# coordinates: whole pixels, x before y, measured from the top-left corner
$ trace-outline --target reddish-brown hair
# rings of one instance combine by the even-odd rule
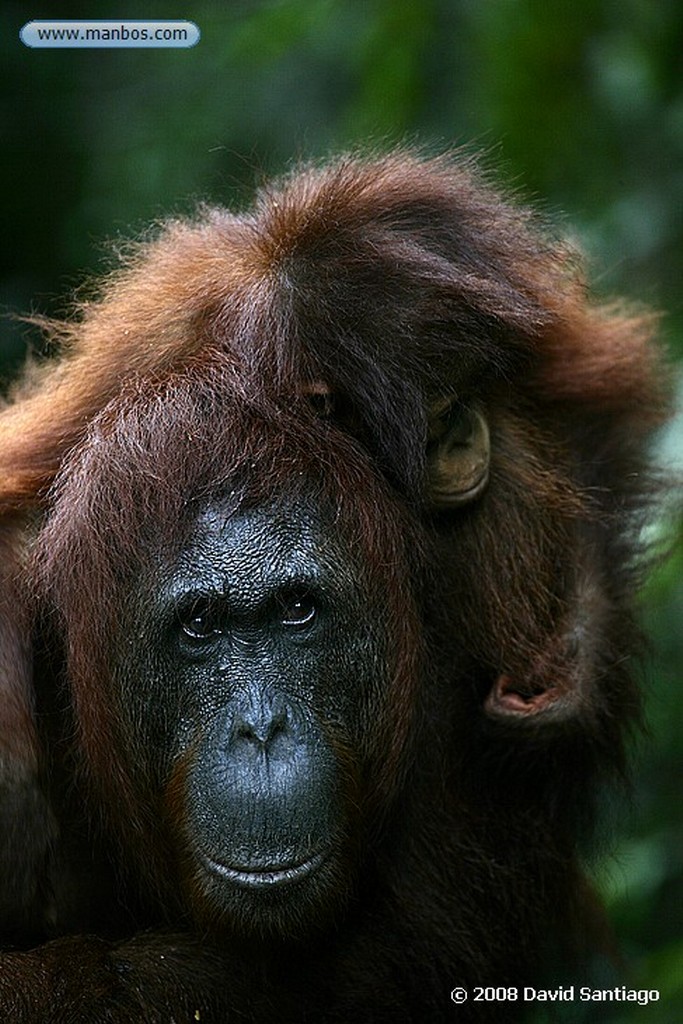
[[[208,351],[219,349],[234,365],[234,389],[299,389],[303,382],[323,380],[333,390],[354,396],[362,408],[372,409],[373,431],[386,466],[415,485],[422,456],[414,421],[424,419],[424,398],[454,387],[462,394],[487,392],[499,381],[515,380],[536,402],[563,403],[579,416],[607,414],[634,430],[649,424],[661,404],[650,342],[651,319],[591,304],[573,253],[537,230],[529,214],[501,201],[470,165],[399,152],[375,159],[343,158],[328,166],[304,168],[259,192],[253,211],[239,216],[214,208],[202,209],[195,220],[167,222],[152,239],[132,247],[120,266],[103,282],[100,296],[79,306],[70,322],[43,324],[62,352],[62,359],[29,373],[0,419],[0,500],[5,510],[30,505],[48,489],[65,453],[82,438],[88,422],[120,390],[123,380],[205,360]]]
[[[248,213],[202,208],[193,219],[169,221],[127,253],[96,294],[63,323],[42,323],[60,351],[55,360],[27,369],[0,413],[0,771],[6,819],[23,839],[5,844],[2,866],[20,884],[9,905],[21,935],[46,929],[45,863],[71,892],[71,865],[52,864],[61,826],[69,843],[80,829],[114,851],[101,858],[110,891],[95,894],[95,928],[127,902],[145,930],[165,921],[208,931],[171,940],[185,966],[170,997],[157,972],[166,939],[139,933],[127,946],[89,954],[72,976],[68,953],[55,952],[56,976],[81,990],[87,969],[104,961],[116,987],[103,1012],[127,998],[164,1018],[215,1005],[217,1020],[250,1012],[252,966],[274,1006],[284,988],[291,1018],[416,1015],[445,1019],[451,985],[514,984],[533,978],[549,937],[591,924],[576,851],[583,824],[592,822],[600,781],[623,769],[625,738],[640,716],[631,656],[638,648],[632,601],[643,563],[643,523],[651,504],[648,438],[666,412],[666,388],[650,317],[592,300],[575,253],[488,185],[472,163],[399,152],[303,167],[260,191]],[[210,897],[193,862],[187,780],[195,750],[179,750],[172,736],[149,742],[175,715],[172,692],[147,716],[156,695],[135,672],[135,658],[154,629],[159,578],[203,510],[215,502],[230,509],[313,504],[331,545],[340,542],[374,633],[357,750],[340,722],[325,720],[343,792],[345,871],[329,903],[350,910],[342,926],[299,956],[278,945],[270,980],[268,942],[213,957]],[[437,501],[430,475],[444,439],[486,467],[476,490],[458,489],[455,506]],[[70,1009],[19,955],[20,999]],[[281,939],[326,921],[294,894]]]

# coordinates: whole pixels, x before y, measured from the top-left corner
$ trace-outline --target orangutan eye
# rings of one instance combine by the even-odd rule
[[[316,618],[317,610],[312,595],[298,593],[282,598],[279,603],[279,615],[282,626],[292,629],[302,629],[310,627]]]
[[[183,634],[192,641],[207,641],[222,633],[222,628],[217,609],[210,601],[201,599],[194,601],[185,609],[180,609],[178,613],[178,621]]]

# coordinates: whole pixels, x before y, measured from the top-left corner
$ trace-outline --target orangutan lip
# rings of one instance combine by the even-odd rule
[[[325,853],[317,853],[303,862],[282,867],[269,865],[262,868],[252,869],[231,866],[214,860],[207,856],[203,857],[204,862],[212,873],[217,874],[233,884],[243,888],[256,889],[264,889],[270,887],[282,886],[302,879],[317,871],[325,859]]]

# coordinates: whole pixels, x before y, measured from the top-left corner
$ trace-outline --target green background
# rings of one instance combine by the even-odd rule
[[[29,50],[19,42],[18,30],[28,19],[55,17],[55,9],[4,2],[1,17],[3,244],[0,254],[0,301],[3,311],[62,313],[74,288],[105,263],[104,239],[129,236],[163,215],[188,211],[201,199],[244,205],[255,182],[302,156],[323,154],[363,143],[419,142],[436,151],[456,145],[483,152],[486,165],[556,221],[586,251],[595,288],[603,295],[622,293],[663,311],[662,335],[676,358],[683,356],[683,4],[674,0],[289,0],[268,2],[223,3],[94,5],[71,3],[61,12],[68,18],[189,18],[202,30],[199,45],[189,50]],[[655,526],[662,543],[675,542],[674,557],[654,574],[643,600],[643,613],[654,643],[645,669],[650,735],[639,744],[634,801],[609,808],[616,825],[612,856],[594,863],[634,986],[660,988],[662,1000],[650,1006],[599,1007],[591,1017],[575,1003],[565,1020],[675,1024],[683,1018],[683,532],[673,510]],[[27,329],[6,317],[0,323],[0,375],[7,378],[24,354]],[[679,418],[661,442],[662,457],[682,471],[683,429]]]

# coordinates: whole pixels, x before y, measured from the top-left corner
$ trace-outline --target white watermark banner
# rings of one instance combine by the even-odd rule
[[[200,40],[200,30],[192,21],[156,20],[152,21],[130,20],[94,20],[90,21],[62,20],[57,21],[35,20],[25,24],[19,32],[21,41],[27,46],[33,48],[185,48],[194,46]]]

